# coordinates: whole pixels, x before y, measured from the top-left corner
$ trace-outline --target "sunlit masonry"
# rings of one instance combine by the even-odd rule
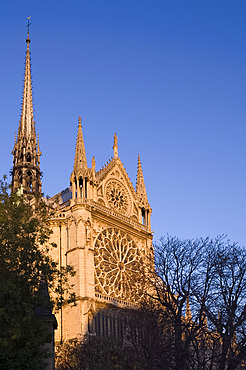
[[[75,156],[71,176],[67,180],[69,187],[51,198],[50,203],[55,202],[56,206],[55,214],[50,220],[50,226],[53,231],[50,242],[55,242],[58,247],[51,252],[53,258],[62,266],[69,264],[73,266],[77,272],[72,281],[76,295],[78,299],[75,307],[65,307],[56,316],[58,323],[58,330],[56,330],[56,342],[83,336],[87,333],[102,336],[123,337],[127,325],[125,317],[122,313],[124,309],[135,308],[143,288],[140,277],[140,271],[153,255],[151,224],[151,208],[148,201],[140,158],[138,155],[136,189],[132,184],[126,171],[118,155],[118,139],[115,133],[113,140],[113,156],[102,169],[96,171],[96,160],[92,158],[90,168],[88,166],[82,129],[81,117],[79,117]],[[30,199],[34,194],[41,193],[42,189],[40,162],[41,153],[34,118],[32,93],[30,53],[30,37],[28,28],[22,108],[21,116],[13,150],[12,190],[23,189],[24,194]]]

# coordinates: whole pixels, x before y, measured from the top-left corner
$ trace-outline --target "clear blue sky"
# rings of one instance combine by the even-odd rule
[[[32,1],[7,0],[1,3],[0,22],[1,31],[0,86],[0,175],[8,173],[12,165],[11,152],[20,114],[24,64],[27,16],[31,15],[31,46],[35,117],[42,152],[41,167],[43,174],[43,192],[51,196],[68,186],[73,165],[78,115],[82,116],[88,163],[95,154],[97,171],[112,155],[113,133],[117,132],[119,139],[119,155],[134,185],[136,177],[137,156],[140,152],[149,200],[153,210],[152,228],[155,232],[155,240],[167,233],[183,237],[213,236],[224,233],[231,239],[246,245],[246,103],[246,1],[184,0],[108,0]]]

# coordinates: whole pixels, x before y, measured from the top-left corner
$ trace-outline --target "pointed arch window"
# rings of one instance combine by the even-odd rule
[[[144,208],[142,208],[142,223],[144,226],[148,226],[148,210],[147,210]]]
[[[80,176],[79,181],[79,190],[78,188],[79,197],[82,198],[83,194],[83,187],[84,183],[83,185],[83,180]]]

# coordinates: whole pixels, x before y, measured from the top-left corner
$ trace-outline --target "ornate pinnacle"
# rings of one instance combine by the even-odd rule
[[[83,172],[88,169],[84,142],[82,128],[81,116],[79,116],[78,130],[77,137],[75,155],[74,166],[74,170],[75,174],[78,174],[80,172],[84,173]]]
[[[141,162],[140,155],[138,155],[138,160],[137,175],[136,188],[136,192],[141,202],[145,204],[148,204],[147,194],[144,180],[142,168]]]

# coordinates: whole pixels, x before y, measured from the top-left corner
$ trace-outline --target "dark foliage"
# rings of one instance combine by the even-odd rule
[[[109,338],[100,338],[93,336],[88,336],[83,342],[77,341],[64,344],[57,353],[56,366],[56,370],[67,370],[71,369],[76,370],[115,370],[113,369],[121,370],[140,369],[132,363],[130,364],[123,348],[121,341]]]
[[[43,359],[50,355],[44,350],[44,344],[51,341],[45,322],[35,315],[35,307],[44,306],[49,310],[56,301],[51,302],[40,292],[40,282],[45,280],[49,288],[53,290],[55,300],[55,293],[59,291],[59,280],[61,276],[61,272],[56,263],[50,258],[48,253],[51,246],[48,242],[51,231],[48,227],[48,216],[47,208],[41,199],[32,200],[32,205],[21,195],[15,193],[9,194],[9,188],[7,183],[1,180],[0,187],[0,285],[0,369],[43,369]],[[68,290],[67,273],[74,273],[70,267],[66,269],[63,287],[64,291]],[[71,295],[69,299],[75,298]]]

